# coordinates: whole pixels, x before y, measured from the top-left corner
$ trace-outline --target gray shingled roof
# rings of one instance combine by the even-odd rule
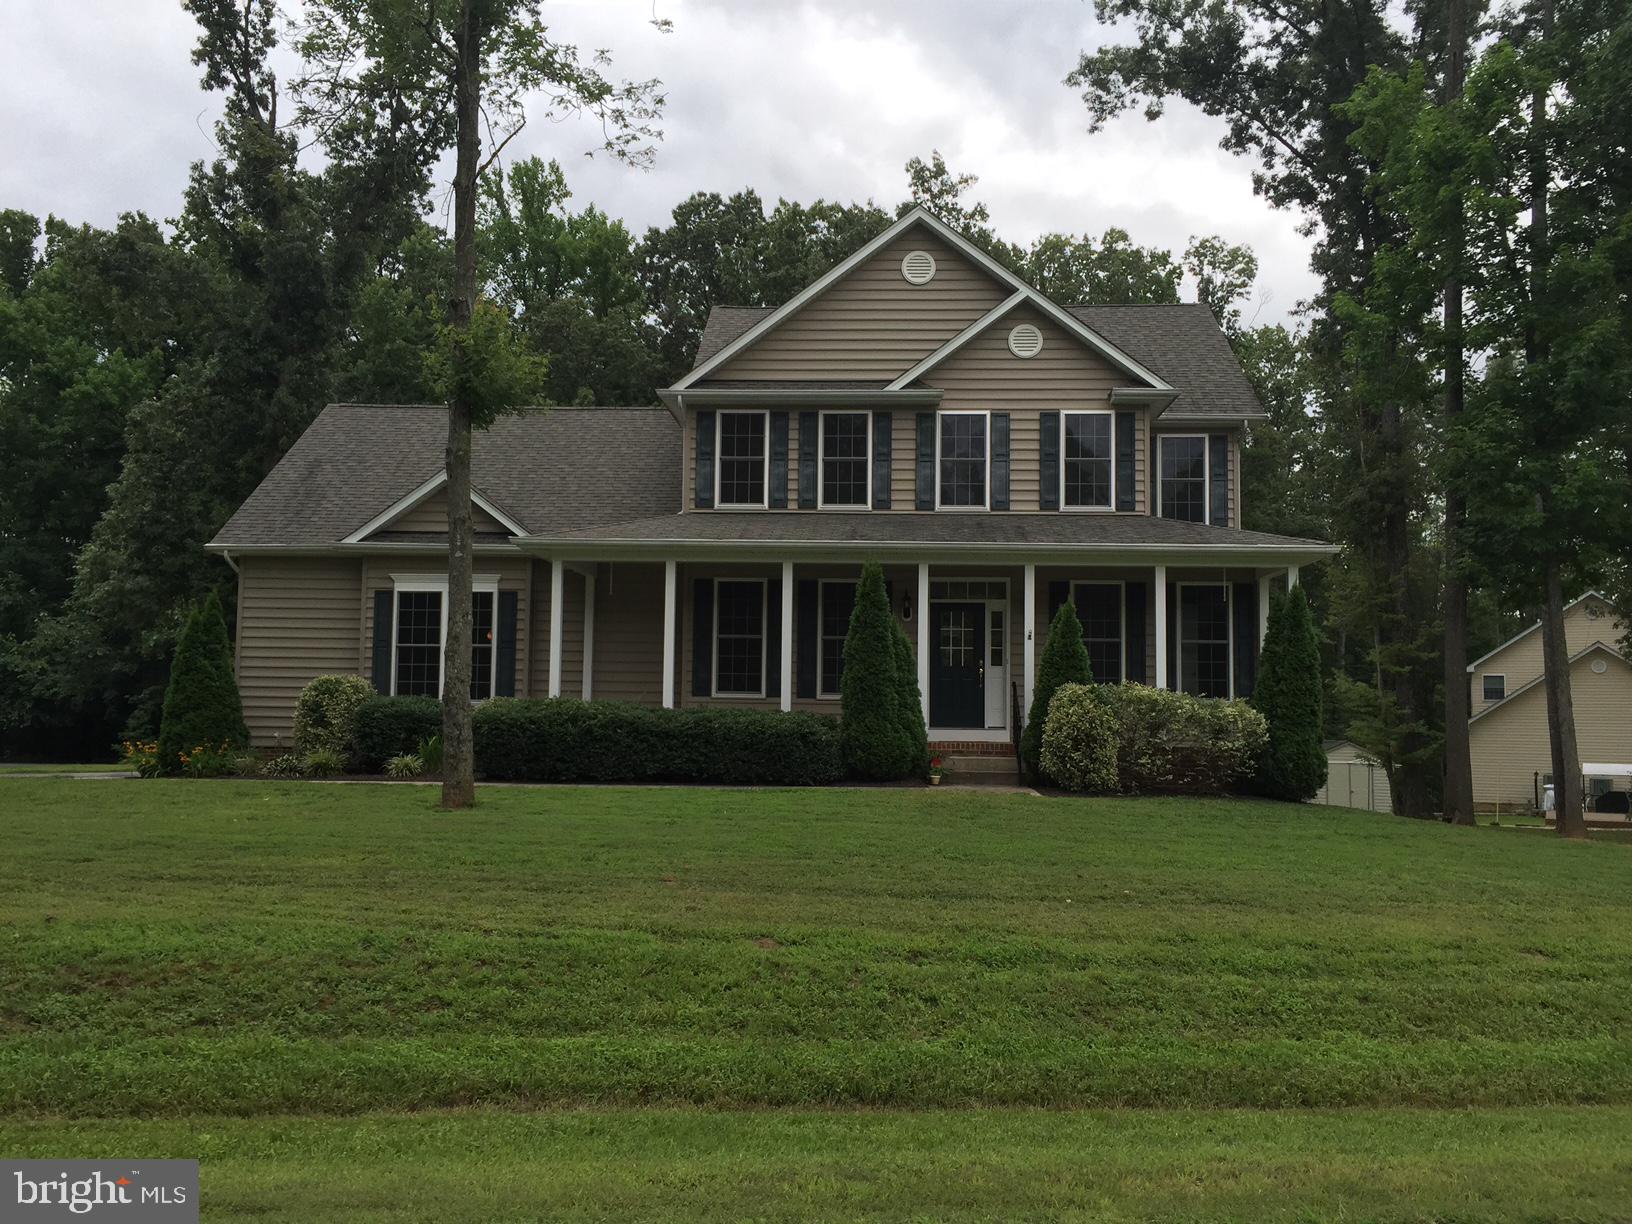
[[[1210,546],[1251,548],[1307,546],[1321,551],[1331,547],[1320,541],[1137,515],[1042,513],[868,513],[808,510],[779,512],[755,511],[714,511],[664,515],[576,530],[550,530],[546,538],[579,541],[686,542],[707,543],[746,540],[768,543],[988,544]]]
[[[679,425],[661,408],[558,408],[503,417],[473,439],[473,483],[478,492],[531,532],[571,530],[670,512],[680,504]],[[319,548],[337,543],[434,476],[442,468],[447,426],[446,410],[440,406],[329,405],[211,542],[216,546],[276,545]]]
[[[1165,411],[1176,416],[1214,416],[1233,418],[1262,415],[1263,409],[1209,308],[1201,303],[1188,304],[1071,306],[1068,311],[1107,340],[1178,389],[1179,395]],[[700,339],[696,361],[699,365],[771,313],[770,308],[719,306],[712,309]],[[737,385],[709,380],[709,386]]]

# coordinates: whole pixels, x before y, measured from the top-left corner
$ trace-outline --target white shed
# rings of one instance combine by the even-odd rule
[[[1392,797],[1387,775],[1382,766],[1351,741],[1338,740],[1325,743],[1328,766],[1327,782],[1313,798],[1312,803],[1358,808],[1381,812],[1392,812]]]

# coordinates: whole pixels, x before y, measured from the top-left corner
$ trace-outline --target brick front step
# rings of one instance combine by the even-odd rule
[[[931,755],[944,757],[961,756],[1003,757],[1014,759],[1015,755],[1014,745],[1010,742],[966,741],[931,741],[928,746]]]

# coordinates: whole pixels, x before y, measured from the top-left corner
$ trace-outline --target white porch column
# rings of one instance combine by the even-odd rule
[[[1259,635],[1261,648],[1267,634],[1269,611],[1272,589],[1270,576],[1264,575],[1259,578],[1258,587]]]
[[[1023,572],[1023,656],[1022,719],[1028,717],[1031,709],[1034,685],[1036,654],[1035,635],[1036,590],[1035,567],[1034,563],[1026,563]]]
[[[598,577],[598,567],[592,563],[584,572],[583,655],[581,692],[582,700],[592,700],[596,585]]]
[[[1168,665],[1167,582],[1165,565],[1155,565],[1154,570],[1154,602],[1156,646],[1155,659],[1156,688],[1161,689],[1169,688]]]
[[[783,561],[781,576],[781,630],[780,671],[780,709],[785,712],[792,709],[793,665],[793,627],[794,595],[793,562]]]
[[[930,644],[929,568],[927,562],[920,562],[918,567],[917,596],[917,647],[916,656],[918,685],[926,728],[929,722],[929,678]]]
[[[1298,585],[1299,575],[1299,566],[1290,566],[1287,572],[1287,582],[1288,592]]]
[[[560,559],[552,559],[551,564],[549,658],[548,696],[554,699],[561,696],[562,650],[564,599],[564,565]]]
[[[663,708],[672,709],[675,705],[675,645],[677,618],[677,565],[673,559],[664,562],[664,605],[662,703]]]

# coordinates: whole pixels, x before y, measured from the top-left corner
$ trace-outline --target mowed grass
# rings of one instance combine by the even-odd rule
[[[123,1153],[200,1159],[203,1219],[251,1218],[265,1224],[439,1222],[639,1220],[1140,1221],[1457,1221],[1624,1220],[1632,1193],[1629,1111],[1614,1106],[1510,1110],[1180,1111],[708,1111],[665,1109],[507,1113],[466,1112],[339,1118],[214,1118],[146,1123],[130,1121],[0,1122],[0,1151],[23,1158]]]
[[[439,813],[433,788],[266,783],[7,780],[0,787],[0,1117],[342,1114],[455,1107],[712,1106],[1382,1107],[1632,1105],[1632,848],[1520,831],[1464,830],[1345,810],[1230,801],[1081,801],[936,790],[759,791],[486,788],[474,814]]]

